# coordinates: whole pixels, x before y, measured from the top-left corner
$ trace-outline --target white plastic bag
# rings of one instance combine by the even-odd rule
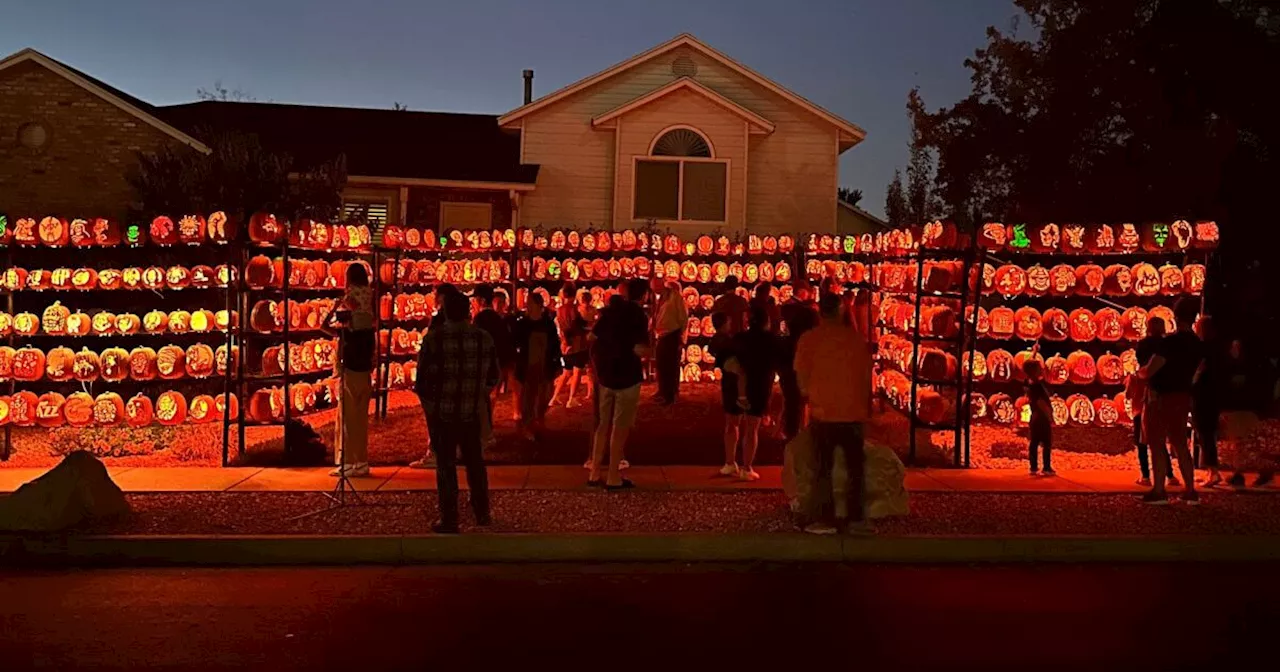
[[[863,445],[866,458],[864,475],[866,516],[873,519],[891,516],[906,515],[909,511],[908,495],[905,485],[906,468],[891,449],[880,444],[867,443]],[[813,510],[810,506],[816,480],[817,460],[809,431],[804,429],[785,447],[782,479],[784,492],[788,498],[792,511],[797,513]],[[847,477],[842,451],[836,451],[833,473],[833,492],[837,517],[845,517],[847,513],[844,496]]]

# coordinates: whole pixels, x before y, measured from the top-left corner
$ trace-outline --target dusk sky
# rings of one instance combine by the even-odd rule
[[[1009,26],[1015,11],[1011,0],[649,0],[634,2],[506,0],[470,0],[451,2],[372,0],[223,0],[212,2],[161,0],[74,1],[70,0],[10,0],[0,25],[0,54],[31,46],[153,104],[193,101],[198,87],[209,88],[216,80],[264,101],[387,108],[396,100],[416,110],[503,113],[520,104],[522,68],[535,68],[535,95],[545,94],[687,31],[759,72],[868,130],[867,140],[841,156],[841,185],[863,189],[865,208],[882,215],[884,191],[894,168],[905,164],[908,127],[904,108],[907,91],[918,84],[930,108],[952,103],[970,90],[963,60],[984,43],[987,25]]]

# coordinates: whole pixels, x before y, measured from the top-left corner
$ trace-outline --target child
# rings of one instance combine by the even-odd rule
[[[1026,361],[1023,368],[1027,379],[1027,396],[1031,412],[1029,431],[1029,446],[1030,474],[1037,475],[1038,449],[1043,445],[1044,465],[1043,476],[1055,476],[1051,464],[1052,406],[1043,377],[1043,368],[1039,361],[1032,359]]]

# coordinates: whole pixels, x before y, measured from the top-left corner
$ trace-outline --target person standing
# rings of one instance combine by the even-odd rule
[[[739,279],[736,275],[728,275],[724,283],[724,292],[715,299],[712,308],[712,314],[723,313],[728,317],[725,327],[727,335],[731,336],[744,330],[748,308],[748,301],[738,293]]]
[[[1153,469],[1153,488],[1142,498],[1146,504],[1167,505],[1166,479],[1172,468],[1169,448],[1177,458],[1185,486],[1183,501],[1191,505],[1199,504],[1199,498],[1195,488],[1194,466],[1188,445],[1187,425],[1191,407],[1191,394],[1194,377],[1203,360],[1203,347],[1193,328],[1199,309],[1197,298],[1184,297],[1176,303],[1174,311],[1177,330],[1160,341],[1153,356],[1139,371],[1138,376],[1147,382],[1148,390],[1143,412],[1143,434],[1152,453]]]
[[[577,290],[573,282],[566,282],[562,287],[555,313],[555,322],[560,334],[563,365],[563,372],[556,379],[549,406],[556,405],[563,390],[567,387],[566,409],[578,406],[577,390],[588,362],[587,337],[587,328],[586,321],[579,313],[577,303]]]
[[[1041,473],[1046,476],[1056,476],[1051,464],[1052,430],[1052,403],[1043,378],[1043,368],[1039,361],[1029,358],[1024,364],[1023,369],[1027,379],[1026,392],[1031,412],[1029,427],[1029,440],[1028,451],[1031,476]],[[1038,454],[1043,447],[1043,472],[1038,471]]]
[[[1192,384],[1192,416],[1195,438],[1199,445],[1201,466],[1209,470],[1209,475],[1201,485],[1212,489],[1224,481],[1219,469],[1217,438],[1219,421],[1227,390],[1224,379],[1226,365],[1224,352],[1220,346],[1210,316],[1204,315],[1195,323],[1195,333],[1200,338],[1203,349],[1203,363],[1196,372]]]
[[[654,328],[656,340],[656,360],[658,384],[656,399],[661,406],[674,404],[678,396],[680,368],[680,356],[684,339],[684,334],[688,324],[688,312],[681,293],[681,287],[677,281],[670,280],[663,287],[661,301],[657,309]]]
[[[597,419],[593,440],[593,449],[588,486],[602,486],[611,491],[634,487],[632,481],[620,477],[626,440],[635,422],[642,378],[642,358],[650,352],[648,320],[642,307],[649,289],[645,280],[634,279],[626,284],[626,295],[619,300],[614,300],[602,311],[591,335],[591,362],[596,378],[596,407]],[[608,476],[602,475],[606,450],[609,455]]]
[[[864,470],[865,462],[863,424],[871,417],[871,357],[867,343],[858,332],[841,324],[840,297],[834,293],[822,296],[820,304],[821,323],[804,334],[798,342],[795,360],[797,383],[809,403],[812,420],[810,426],[818,459],[815,508],[809,512],[810,523],[803,529],[812,534],[831,534],[836,532],[833,492],[832,488],[835,449],[843,450],[849,482],[845,487],[849,532],[864,532]]]
[[[808,331],[817,325],[819,317],[816,305],[813,300],[812,287],[807,281],[800,279],[795,283],[793,297],[781,306],[780,313],[785,326],[784,346],[784,362],[779,372],[779,381],[784,403],[783,420],[782,424],[784,435],[788,440],[793,439],[799,432],[803,419],[804,403],[796,378],[794,363],[795,352],[799,339]]]
[[[488,333],[494,341],[496,354],[500,370],[500,382],[503,373],[513,366],[515,351],[513,338],[506,319],[494,309],[494,289],[491,285],[483,284],[477,286],[473,294],[473,301],[479,308],[473,318],[473,324]],[[485,419],[484,433],[485,445],[493,444],[493,410],[496,404],[499,387],[495,387],[490,396]]]
[[[499,369],[494,342],[487,332],[471,324],[468,319],[469,307],[465,297],[455,292],[445,298],[443,309],[446,321],[441,327],[429,330],[423,339],[418,361],[418,371],[415,389],[423,408],[439,464],[438,483],[440,520],[431,527],[435,533],[454,534],[459,533],[457,454],[461,452],[470,491],[470,499],[477,526],[490,525],[488,482],[481,440],[482,423],[490,393],[498,382]]]
[[[437,284],[433,296],[433,303],[435,310],[429,322],[427,331],[442,328],[447,321],[445,307],[448,297],[457,295],[466,301],[466,297],[451,283],[444,282]],[[437,465],[435,455],[431,446],[431,431],[429,426],[427,430],[428,438],[428,444],[426,452],[422,458],[412,461],[408,466],[412,469],[434,469]]]
[[[1142,411],[1146,396],[1146,382],[1135,374],[1129,377],[1126,386],[1125,395],[1136,412],[1133,422],[1133,440],[1137,448],[1140,476],[1136,484],[1147,487],[1151,487],[1148,444],[1143,435]],[[1138,342],[1136,349],[1137,360],[1140,364],[1150,361],[1158,345],[1165,335],[1165,321],[1159,317],[1148,318],[1146,326],[1146,336]],[[1180,484],[1174,475],[1170,474],[1169,484],[1176,487]]]
[[[741,481],[759,481],[760,475],[752,469],[757,451],[761,421],[767,412],[775,378],[782,359],[782,349],[777,336],[772,331],[766,306],[752,306],[749,312],[747,330],[733,336],[729,350],[731,354],[725,366],[733,371],[736,397],[734,406],[735,412],[729,419],[741,421],[734,437],[740,432],[742,437],[742,461],[739,469],[736,462],[736,446],[729,443],[726,430],[726,466],[722,473],[732,466]],[[730,407],[726,404],[726,413]]]
[[[501,393],[511,398],[512,420],[518,422],[520,418],[519,413],[518,383],[515,379],[514,370],[514,362],[515,358],[513,341],[510,364],[501,372]],[[509,332],[513,330],[515,323],[519,317],[518,313],[512,310],[510,296],[503,288],[495,289],[494,308],[496,313],[503,318]]]
[[[756,309],[763,310],[769,321],[769,330],[775,334],[779,334],[782,327],[781,311],[776,300],[771,294],[772,285],[762,282],[755,286],[752,297],[748,302],[748,311]]]
[[[522,431],[525,438],[530,441],[536,440],[538,434],[543,430],[545,414],[549,404],[552,386],[561,369],[561,346],[555,323],[545,307],[545,299],[540,293],[530,293],[525,312],[517,321],[513,329],[513,337],[516,352],[515,375],[520,384],[519,392]]]
[[[348,265],[346,272],[347,289],[340,303],[325,322],[323,331],[331,335],[341,334],[340,372],[341,390],[335,441],[335,461],[340,461],[330,475],[367,476],[370,471],[368,460],[368,428],[369,402],[372,394],[371,373],[373,369],[375,342],[373,297],[368,268],[362,262]],[[335,323],[341,325],[339,329],[332,327]]]

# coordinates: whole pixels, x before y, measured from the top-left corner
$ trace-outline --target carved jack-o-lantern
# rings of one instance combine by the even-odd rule
[[[1084,394],[1073,394],[1067,398],[1066,402],[1070,419],[1073,424],[1084,426],[1088,426],[1094,423],[1095,417],[1095,410],[1091,401]]]
[[[1200,264],[1188,264],[1182,268],[1183,281],[1182,279],[1184,290],[1190,294],[1201,294],[1204,289],[1206,278],[1206,270],[1204,265]]]
[[[1106,342],[1113,342],[1121,340],[1124,335],[1124,329],[1120,313],[1111,307],[1098,310],[1094,317],[1098,340]]]
[[[1097,296],[1101,294],[1105,283],[1105,273],[1101,266],[1091,264],[1087,264],[1081,266],[1076,269],[1076,276],[1077,280],[1075,290],[1077,294],[1084,296]]]
[[[1061,229],[1057,224],[1051,223],[1048,223],[1037,226],[1031,238],[1031,249],[1041,252],[1050,252],[1057,251],[1062,243]]]
[[[128,425],[132,427],[143,427],[152,423],[154,419],[154,405],[150,398],[138,393],[126,403],[126,408],[125,415]]]
[[[13,321],[13,331],[20,336],[35,336],[40,330],[40,320],[35,314],[23,312],[14,316]]]
[[[106,290],[115,290],[123,288],[122,272],[115,269],[103,269],[98,272],[98,288]]]
[[[1158,222],[1149,225],[1144,228],[1142,236],[1142,245],[1143,249],[1153,252],[1163,251],[1170,247],[1172,237],[1170,224],[1162,222]]]
[[[1120,357],[1112,353],[1108,353],[1098,357],[1096,367],[1098,380],[1104,384],[1111,385],[1118,384],[1122,382],[1125,376],[1123,363]]]
[[[162,268],[152,266],[142,271],[142,284],[143,288],[156,291],[164,289],[166,285],[166,271]]]
[[[215,365],[215,355],[213,350],[208,344],[198,343],[189,347],[185,354],[185,367],[186,375],[195,378],[206,378],[214,373]]]
[[[1085,252],[1088,246],[1086,226],[1078,224],[1066,224],[1061,226],[1061,251],[1068,253],[1080,253]]]
[[[93,414],[94,422],[100,426],[109,427],[121,424],[126,419],[126,405],[123,399],[117,392],[106,392],[95,398],[93,406]]]
[[[67,245],[69,241],[69,225],[67,221],[57,217],[49,216],[41,219],[37,230],[40,242],[46,246],[59,247]]]
[[[993,382],[1008,382],[1012,380],[1014,375],[1013,370],[1014,366],[1013,357],[1008,351],[1001,349],[991,351],[987,356],[986,360],[988,376]]]
[[[1044,366],[1046,383],[1053,385],[1062,385],[1067,383],[1070,378],[1070,374],[1067,360],[1059,355],[1054,355],[1047,359]]]
[[[1148,316],[1147,311],[1141,307],[1133,306],[1125,309],[1121,317],[1121,324],[1123,332],[1123,339],[1134,341],[1140,340],[1146,337]]]
[[[272,213],[258,212],[251,216],[249,230],[250,240],[259,243],[277,243],[285,236],[285,228]]]
[[[34,425],[36,421],[36,409],[38,405],[38,397],[33,393],[26,390],[15,392],[10,399],[9,409],[10,413],[10,424],[20,427],[29,427]]]
[[[1097,366],[1092,355],[1083,351],[1076,351],[1067,356],[1067,365],[1070,381],[1075,384],[1082,385],[1093,383],[1097,376]]]
[[[1051,283],[1050,290],[1053,295],[1058,296],[1064,296],[1069,295],[1075,291],[1077,280],[1076,271],[1071,265],[1061,264],[1053,267],[1050,271],[1050,277]]]
[[[1197,221],[1194,226],[1194,246],[1199,249],[1211,249],[1217,247],[1219,240],[1219,228],[1215,221]]]
[[[995,271],[995,288],[998,293],[1004,296],[1016,296],[1022,294],[1027,288],[1027,276],[1025,271],[1016,265],[1009,264],[1002,266]]]
[[[1105,268],[1104,275],[1103,293],[1112,296],[1125,296],[1131,293],[1133,289],[1133,275],[1130,268],[1120,264],[1114,264]]]
[[[194,215],[185,215],[177,222],[177,234],[180,242],[190,245],[198,245],[204,241],[206,234],[206,221],[203,216],[196,214]]]
[[[194,424],[200,424],[212,421],[216,418],[215,405],[213,397],[209,395],[198,395],[192,399],[188,407],[188,419]]]
[[[1049,341],[1066,341],[1070,336],[1070,319],[1067,313],[1059,308],[1050,308],[1043,313],[1042,320],[1042,336]]]
[[[1184,251],[1190,248],[1194,241],[1194,230],[1191,224],[1185,220],[1177,220],[1170,225],[1169,230],[1169,244],[1165,246],[1181,251]]]
[[[993,420],[1001,424],[1008,425],[1015,423],[1017,412],[1014,400],[1009,395],[1002,393],[997,393],[989,397],[988,402],[988,406],[990,414]]]
[[[213,242],[221,244],[229,242],[235,239],[237,234],[237,223],[224,211],[217,211],[210,214],[207,220],[207,231],[209,239]]]
[[[1098,426],[1105,427],[1112,427],[1116,425],[1119,420],[1119,415],[1120,411],[1112,400],[1103,397],[1093,401],[1095,420]]]
[[[986,249],[995,251],[1002,250],[1007,243],[1008,238],[1007,233],[1008,231],[1005,225],[1001,223],[985,223],[982,227],[979,239],[981,245]]]
[[[35,413],[36,424],[41,427],[48,428],[58,427],[64,425],[64,409],[66,398],[55,392],[47,392],[38,397]]]
[[[1114,227],[1107,224],[1103,224],[1095,227],[1090,231],[1089,249],[1094,252],[1101,253],[1110,253],[1116,248],[1116,236]]]
[[[1149,311],[1148,318],[1160,318],[1165,322],[1166,334],[1173,334],[1176,329],[1176,322],[1173,310],[1167,306],[1156,306]]]
[[[137,290],[142,289],[142,279],[143,273],[142,269],[135,267],[129,267],[121,270],[121,282],[124,289],[129,290]]]
[[[1097,339],[1097,327],[1093,314],[1087,309],[1079,308],[1072,311],[1069,316],[1070,327],[1069,329],[1071,339],[1078,342],[1089,342]]]
[[[1026,271],[1027,282],[1026,289],[1027,294],[1033,296],[1042,296],[1046,294],[1050,291],[1052,285],[1050,273],[1050,270],[1040,265],[1034,265]]]
[[[129,374],[132,379],[138,381],[148,381],[156,379],[159,374],[157,364],[157,353],[152,348],[139,346],[129,354]]]
[[[61,382],[71,380],[74,375],[75,353],[67,347],[58,346],[52,349],[47,353],[45,375],[50,381]]]
[[[1018,309],[1015,313],[1015,333],[1021,340],[1034,341],[1039,339],[1043,331],[1042,315],[1036,308],[1025,306]]]
[[[91,226],[88,220],[81,218],[72,219],[69,225],[69,236],[71,245],[78,247],[86,247],[94,245],[95,241],[92,233]]]
[[[166,380],[173,380],[182,378],[185,374],[185,351],[179,346],[170,344],[162,347],[157,354],[156,365],[160,378]]]
[[[1120,358],[1122,367],[1123,375],[1128,376],[1135,374],[1146,362],[1139,362],[1137,355],[1136,350],[1132,349],[1128,349],[1120,354]]]
[[[181,424],[186,420],[187,412],[187,403],[185,397],[179,392],[171,390],[163,392],[158,398],[155,407],[155,417],[157,422],[164,426],[172,426]]]
[[[1116,235],[1116,242],[1115,249],[1124,253],[1132,253],[1137,251],[1141,247],[1142,241],[1142,236],[1136,224],[1130,223],[1124,223],[1119,225]]]
[[[175,244],[178,240],[178,229],[172,219],[166,216],[158,216],[152,220],[150,227],[150,238],[155,244],[165,246]]]
[[[130,369],[129,353],[121,348],[108,348],[100,355],[101,373],[101,379],[111,382],[119,382],[126,379],[129,375]]]
[[[1166,264],[1159,269],[1161,284],[1161,293],[1168,295],[1173,295],[1180,294],[1183,290],[1183,274],[1182,269],[1172,264]]]
[[[989,332],[992,337],[1003,340],[1011,338],[1015,332],[1016,326],[1016,317],[1014,311],[1010,308],[1006,306],[998,306],[989,312],[990,327]]]
[[[1145,298],[1155,296],[1161,291],[1162,286],[1160,273],[1154,266],[1148,263],[1139,263],[1132,268],[1133,283],[1133,293],[1137,296]]]
[[[86,348],[82,348],[80,352],[76,353],[72,365],[72,370],[73,376],[77,381],[84,382],[91,382],[97,380],[100,375],[101,366],[99,355],[91,351]]]
[[[65,335],[67,330],[67,321],[70,315],[70,311],[58,301],[44,309],[41,321],[45,333],[51,335]]]

